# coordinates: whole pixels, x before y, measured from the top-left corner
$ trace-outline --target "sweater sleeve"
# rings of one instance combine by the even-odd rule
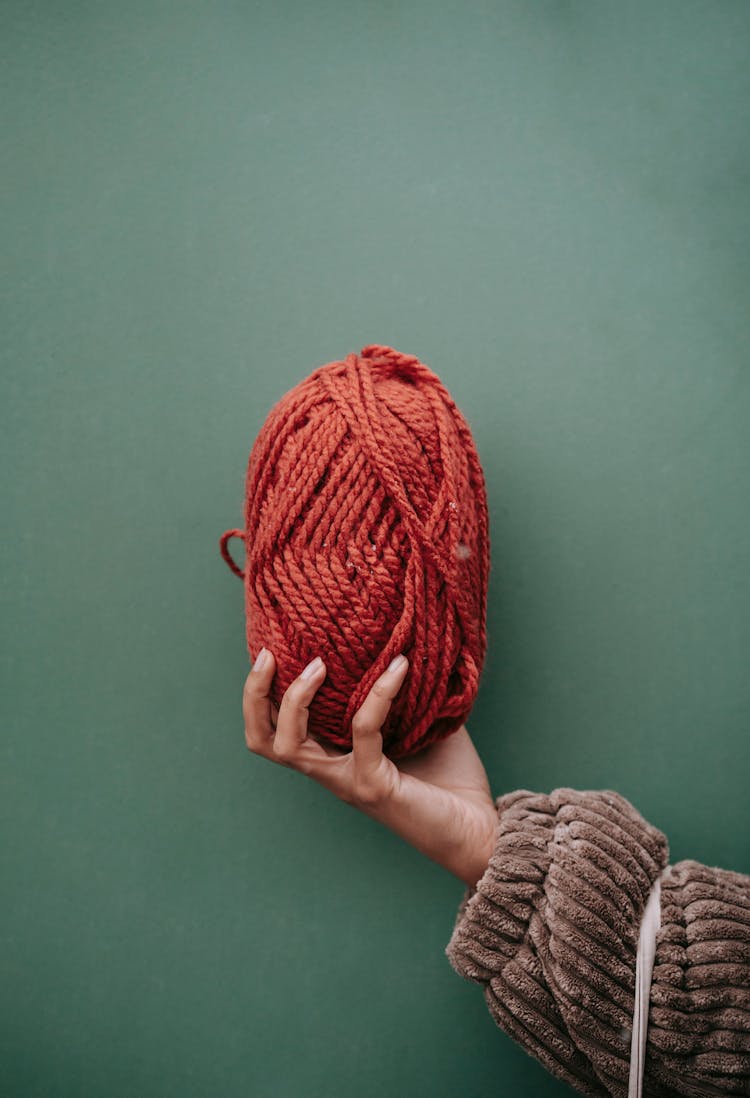
[[[644,1092],[650,1096],[750,1095],[750,876],[686,861],[668,866],[668,843],[663,833],[646,821],[624,797],[613,791],[579,791],[561,787],[548,795],[519,790],[497,798],[498,826],[494,852],[481,879],[463,895],[446,953],[456,973],[482,986],[487,1005],[497,1025],[556,1076],[584,1095],[627,1098],[637,948],[641,917],[654,880],[661,877],[661,926],[657,934],[648,1023]]]

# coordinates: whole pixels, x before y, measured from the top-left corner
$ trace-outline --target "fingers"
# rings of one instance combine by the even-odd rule
[[[402,655],[393,660],[389,667],[376,681],[352,720],[352,750],[354,765],[354,793],[357,801],[363,803],[374,803],[388,794],[387,784],[397,777],[396,768],[384,756],[382,750],[383,742],[382,729],[393,701],[404,681],[409,664],[407,658]]]
[[[325,679],[326,672],[325,665],[320,657],[316,657],[290,685],[282,697],[273,744],[274,755],[281,761],[292,765],[298,756],[301,745],[306,741],[309,713],[308,708],[316,691]]]
[[[345,800],[372,809],[388,798],[400,778],[398,768],[382,754],[382,729],[393,701],[402,685],[409,665],[406,657],[397,658],[376,681],[352,720],[352,750],[350,754],[321,743],[308,734],[309,706],[326,676],[326,666],[318,656],[288,687],[277,710],[270,700],[270,691],[276,668],[273,654],[261,651],[246,681],[243,694],[246,744],[250,750],[272,761],[291,767],[311,776]]]
[[[310,774],[317,763],[337,754],[307,736],[308,708],[314,694],[325,678],[325,668],[318,657],[289,686],[278,709],[270,699],[271,686],[277,668],[273,655],[269,650],[262,649],[246,679],[243,692],[243,710],[246,744],[251,751],[279,764],[297,769]],[[306,674],[311,669],[312,675]]]
[[[273,712],[275,708],[270,701],[270,688],[275,671],[275,660],[271,652],[264,648],[259,653],[245,682],[243,690],[242,708],[245,727],[245,740],[249,749],[260,754],[265,753],[272,743],[274,728]]]

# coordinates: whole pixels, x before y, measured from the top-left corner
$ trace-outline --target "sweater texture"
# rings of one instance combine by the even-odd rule
[[[482,986],[487,1005],[498,1026],[554,1074],[584,1095],[627,1098],[637,950],[641,917],[655,878],[661,879],[661,926],[658,931],[650,995],[643,1095],[656,1096],[750,1095],[750,876],[685,860],[669,866],[665,834],[646,821],[626,799],[614,791],[579,791],[562,787],[547,795],[520,790],[497,798],[498,826],[495,850],[481,879],[464,893],[446,953],[455,971]]]

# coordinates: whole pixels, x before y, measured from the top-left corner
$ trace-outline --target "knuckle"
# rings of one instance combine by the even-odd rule
[[[352,730],[354,734],[359,735],[366,733],[371,730],[371,721],[360,710],[354,714],[351,723]]]
[[[251,732],[246,729],[245,732],[245,741],[247,749],[251,752],[256,754],[260,753],[260,743],[257,737]]]
[[[381,680],[377,680],[371,688],[371,693],[375,696],[390,701],[391,695],[387,683]]]
[[[355,778],[352,791],[354,801],[359,804],[365,805],[369,807],[376,807],[382,802],[384,793],[381,783],[372,779],[370,776]]]
[[[288,687],[281,702],[286,701],[287,705],[292,705],[295,707],[301,707],[303,699],[306,697],[307,689],[307,684],[305,680],[295,679]]]
[[[275,737],[272,746],[274,756],[281,762],[290,763],[295,754],[294,746],[283,741],[278,743]]]

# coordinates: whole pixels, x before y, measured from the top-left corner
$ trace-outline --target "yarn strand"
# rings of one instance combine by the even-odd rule
[[[384,750],[393,758],[411,754],[460,728],[476,698],[486,647],[486,613],[489,566],[488,514],[484,476],[469,426],[440,378],[416,357],[379,344],[368,344],[361,351],[318,367],[272,406],[249,454],[245,480],[244,529],[226,530],[220,539],[221,555],[235,575],[244,580],[247,644],[251,659],[263,644],[273,649],[278,664],[270,695],[277,708],[288,685],[315,655],[323,656],[328,673],[309,710],[308,733],[339,747],[351,747],[351,718],[393,656],[405,652],[412,667],[382,729]],[[245,569],[240,569],[229,552],[228,541],[235,536],[245,540]]]

